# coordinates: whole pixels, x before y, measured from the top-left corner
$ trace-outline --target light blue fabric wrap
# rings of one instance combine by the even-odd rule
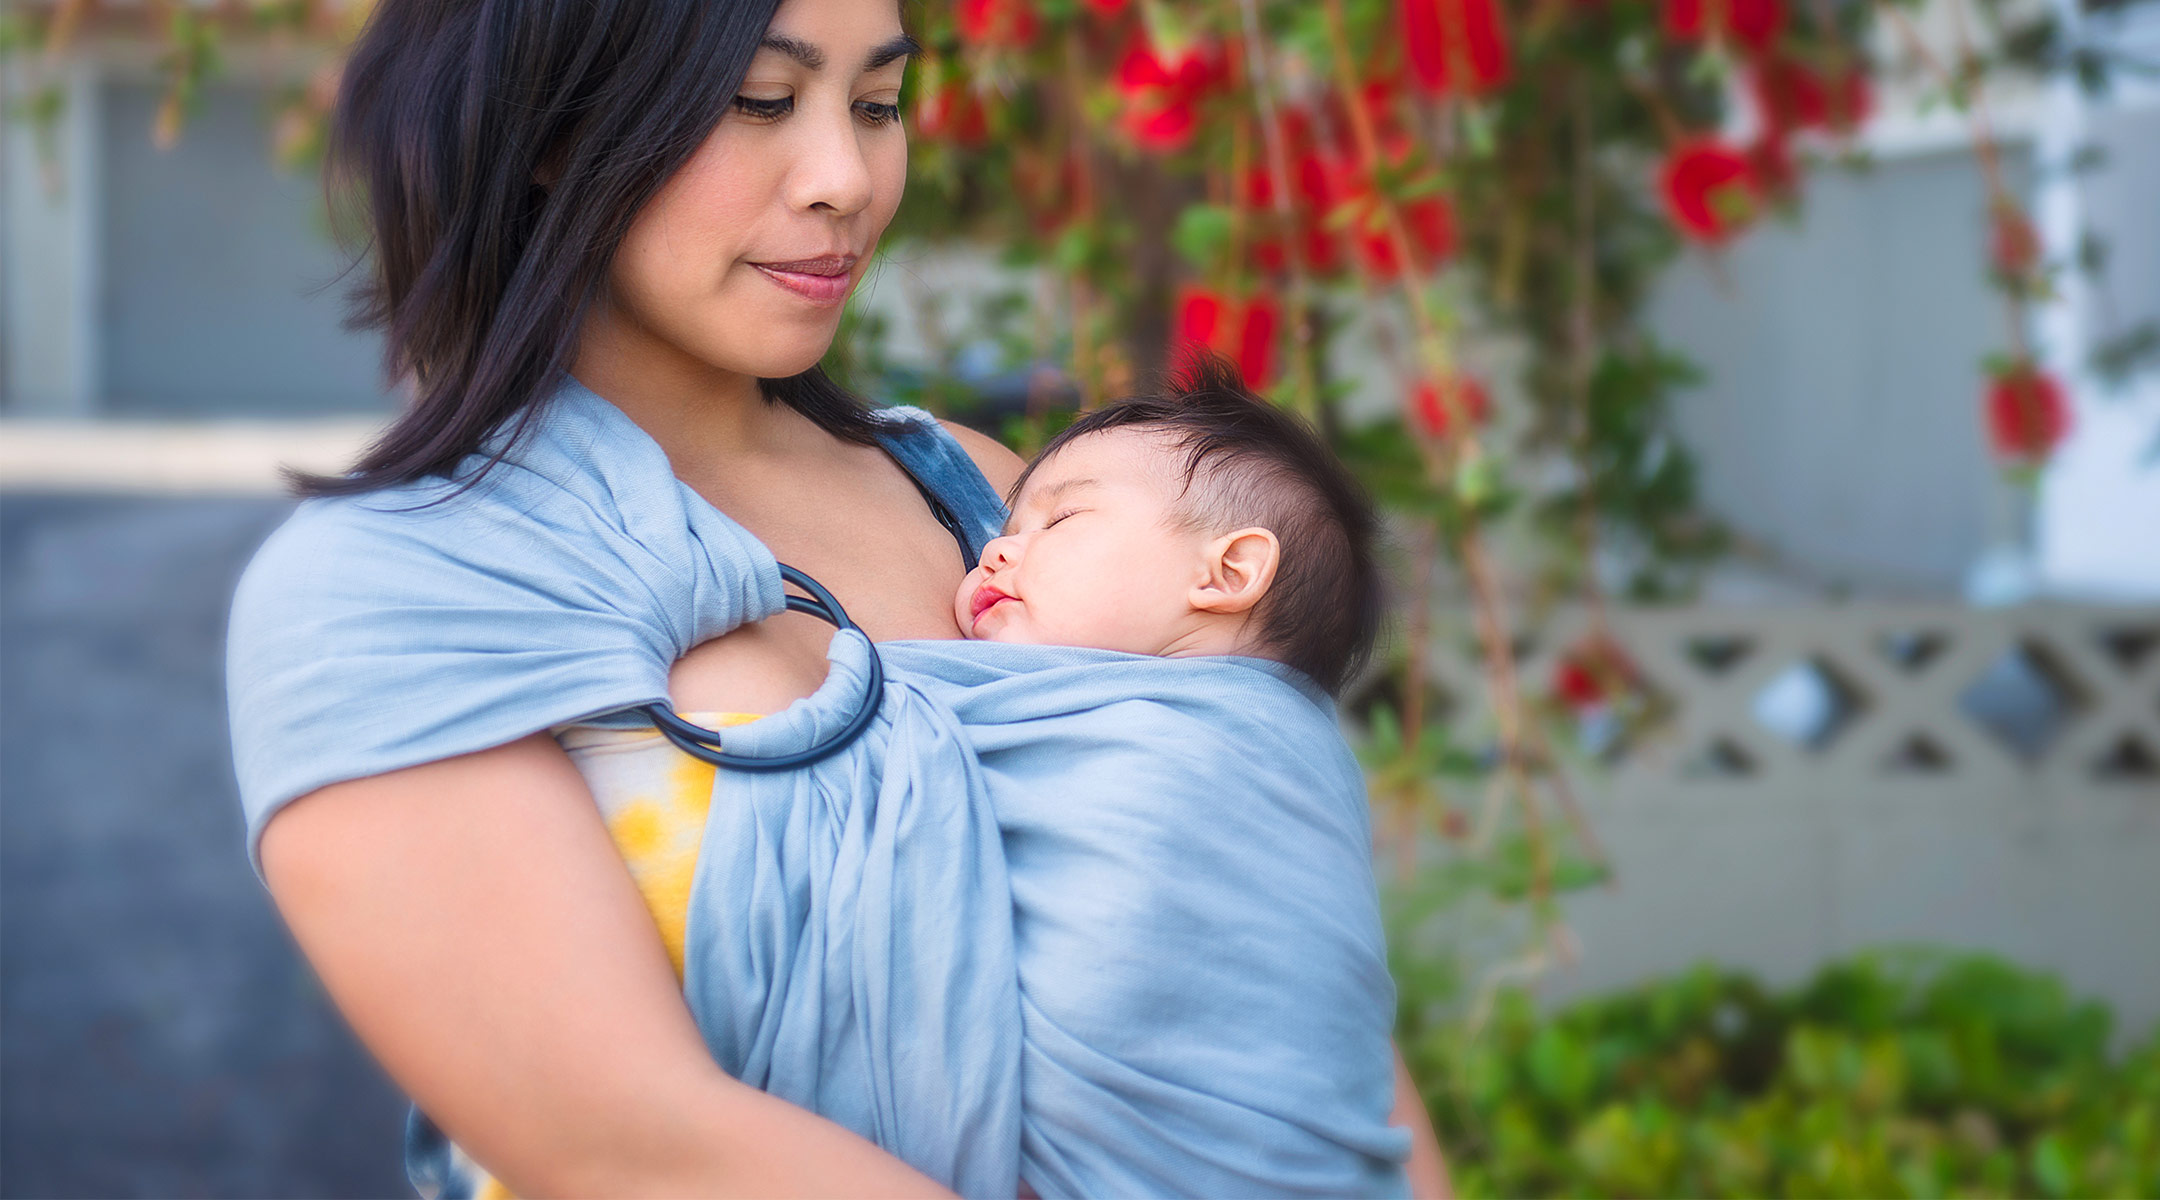
[[[1012,1197],[1018,1173],[1041,1197],[1404,1195],[1408,1134],[1390,1127],[1394,998],[1375,899],[1365,787],[1324,695],[1289,667],[1250,658],[1159,659],[1094,650],[971,642],[892,642],[879,645],[888,675],[879,717],[850,749],[807,770],[780,774],[721,773],[701,850],[686,933],[686,994],[717,1060],[735,1076],[844,1123],[968,1196]],[[863,698],[868,642],[850,633],[835,637],[827,683],[780,715],[726,731],[730,750],[764,756],[806,747],[846,722]]]
[[[251,858],[266,820],[284,804],[321,786],[469,753],[563,724],[650,725],[632,709],[667,698],[668,668],[689,649],[742,623],[774,615],[785,603],[776,564],[765,546],[676,478],[662,449],[617,407],[567,379],[500,463],[469,491],[438,505],[449,486],[433,480],[358,496],[304,501],[258,552],[237,587],[229,629],[226,676],[230,725]],[[961,449],[921,409],[882,409],[885,448],[918,479],[938,488],[976,549],[997,533],[1003,506]]]
[[[1085,650],[932,641],[882,646],[889,672],[880,718],[850,750],[805,771],[719,780],[691,902],[686,990],[715,1057],[745,1080],[835,1118],[967,1195],[1011,1197],[1022,1177],[1043,1196],[1402,1194],[1407,1135],[1389,1129],[1392,997],[1376,912],[1362,784],[1325,699],[1289,669],[1249,659],[1161,660]],[[463,754],[567,723],[645,725],[633,708],[665,699],[668,666],[698,642],[780,611],[783,591],[769,551],[677,480],[662,451],[616,407],[569,381],[481,484],[440,506],[441,483],[304,503],[256,556],[236,594],[228,650],[228,702],[251,855],[267,818],[287,801],[328,784]],[[962,540],[978,549],[1002,517],[994,493],[926,413],[889,409],[886,448],[954,513]],[[727,731],[730,749],[769,754],[817,738],[860,703],[869,643],[839,635],[827,683],[779,716]]]

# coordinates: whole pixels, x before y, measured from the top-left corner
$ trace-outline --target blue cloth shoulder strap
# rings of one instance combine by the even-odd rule
[[[966,569],[973,570],[984,545],[999,534],[1008,515],[1006,507],[965,450],[930,412],[911,406],[893,406],[878,413],[886,428],[878,434],[881,445],[907,471],[939,520],[959,543]]]
[[[237,588],[228,639],[228,694],[236,768],[253,847],[264,823],[283,803],[320,787],[500,745],[539,730],[576,722],[636,723],[645,705],[666,702],[668,667],[694,645],[782,610],[785,592],[770,550],[675,477],[663,450],[619,408],[567,377],[523,437],[502,433],[501,461],[468,491],[431,479],[363,495],[308,500],[259,552]],[[965,452],[929,413],[898,407],[877,413],[880,443],[945,512],[966,560],[1002,527],[1004,510]],[[478,471],[485,454],[470,457],[461,470]]]

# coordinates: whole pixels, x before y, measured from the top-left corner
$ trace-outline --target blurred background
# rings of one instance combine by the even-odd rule
[[[1389,509],[1400,589],[1395,634],[1343,711],[1369,767],[1403,1001],[1400,1037],[1468,1195],[2160,1195],[2160,167],[2160,2],[2131,0],[909,0],[907,19],[931,52],[910,71],[910,196],[828,364],[874,400],[921,404],[1032,449],[1074,412],[1143,384],[1189,342],[1227,353],[1268,395],[1316,420]],[[276,467],[341,468],[398,404],[371,335],[341,328],[344,269],[315,173],[341,58],[366,3],[16,0],[0,20],[0,866],[0,1193],[7,1195],[400,1195],[399,1098],[331,1011],[244,862],[220,686],[223,615],[240,566],[287,510]]]

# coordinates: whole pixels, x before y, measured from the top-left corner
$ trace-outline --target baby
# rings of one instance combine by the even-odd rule
[[[1401,1195],[1408,1134],[1392,1126],[1394,1001],[1374,890],[1364,782],[1327,702],[1369,651],[1379,617],[1373,514],[1349,476],[1305,425],[1249,393],[1227,365],[1198,363],[1171,396],[1133,400],[1085,415],[1040,454],[1016,486],[1008,532],[990,542],[956,596],[956,619],[973,640],[891,640],[876,647],[887,679],[876,724],[835,755],[795,771],[728,774],[706,787],[706,814],[682,935],[685,993],[716,1061],[737,1078],[852,1127],[964,1195],[1295,1195]],[[727,730],[736,751],[764,758],[809,746],[860,710],[870,646],[843,636],[819,692],[775,715]]]
[[[1024,472],[1015,488],[1005,534],[989,543],[956,594],[956,620],[970,639],[1095,648],[1162,657],[1245,655],[1292,665],[1334,695],[1369,654],[1379,621],[1380,589],[1373,547],[1376,518],[1358,486],[1306,425],[1248,392],[1233,369],[1219,360],[1201,360],[1186,375],[1180,395],[1131,400],[1087,414],[1056,437]]]

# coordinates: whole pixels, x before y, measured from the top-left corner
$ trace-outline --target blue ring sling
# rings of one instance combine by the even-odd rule
[[[714,1060],[733,1077],[845,1125],[964,1195],[1012,1197],[1022,1179],[1046,1200],[1075,1195],[1400,1195],[1407,1138],[1391,1128],[1393,994],[1373,888],[1364,784],[1323,692],[1281,665],[1245,658],[1163,659],[1065,647],[954,641],[869,642],[857,628],[833,635],[826,683],[782,712],[727,730],[726,754],[795,768],[717,770],[688,903],[683,993]],[[251,838],[283,803],[330,784],[469,753],[570,724],[651,730],[672,663],[701,641],[790,609],[786,578],[767,548],[677,480],[663,451],[617,408],[569,380],[531,431],[481,483],[439,505],[439,484],[304,504],[251,565],[234,602],[228,673],[235,757]],[[972,473],[983,506],[956,507],[980,542],[995,530],[995,495]],[[927,413],[886,417],[926,443],[941,436]],[[946,438],[955,477],[973,468]]]
[[[814,764],[846,748],[866,730],[878,712],[884,689],[883,664],[873,642],[868,645],[868,682],[863,701],[852,718],[837,731],[808,748],[767,757],[732,753],[722,747],[720,734],[679,717],[667,704],[649,704],[643,708],[663,735],[685,753],[714,765],[738,771],[771,772],[791,770]],[[831,593],[806,573],[784,563],[777,566],[783,581],[805,590],[809,596],[787,595],[786,610],[817,616],[842,631],[860,630]]]

